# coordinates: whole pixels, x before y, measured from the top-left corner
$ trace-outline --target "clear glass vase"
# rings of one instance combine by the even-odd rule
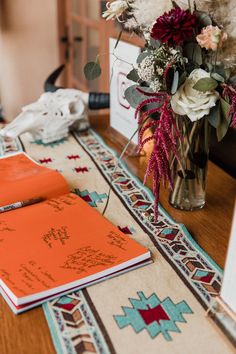
[[[203,208],[205,204],[205,194],[207,170],[209,151],[210,128],[207,117],[204,117],[197,121],[193,122],[186,116],[176,116],[176,124],[182,137],[178,147],[179,158],[180,162],[174,159],[171,164],[171,171],[174,184],[169,197],[169,203],[174,207],[178,209],[191,211]]]

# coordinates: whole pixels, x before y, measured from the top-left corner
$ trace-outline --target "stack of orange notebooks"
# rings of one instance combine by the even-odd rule
[[[2,295],[14,313],[19,313],[34,307],[50,299],[54,298],[146,264],[150,263],[150,251],[121,232],[106,219],[79,197],[69,191],[69,187],[62,175],[58,172],[41,166],[32,160],[25,153],[18,153],[7,157],[0,158],[0,289]],[[18,202],[24,202],[25,206],[14,209]],[[38,201],[28,206],[30,200]],[[13,205],[12,209],[9,205]]]

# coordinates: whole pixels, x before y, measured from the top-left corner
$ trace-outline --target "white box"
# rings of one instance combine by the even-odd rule
[[[115,50],[115,56],[111,54],[113,51],[117,41],[116,39],[110,38],[109,42],[110,58],[110,75],[111,79],[110,88],[110,126],[121,134],[128,139],[129,139],[138,127],[138,122],[134,119],[135,109],[133,109],[125,98],[124,93],[127,87],[136,84],[125,77],[133,68],[130,64],[135,64],[137,58],[141,51],[138,46],[132,45],[123,41],[119,41],[117,48]],[[134,144],[138,144],[138,134],[136,134],[132,141]],[[116,57],[118,57],[122,60],[117,60]]]

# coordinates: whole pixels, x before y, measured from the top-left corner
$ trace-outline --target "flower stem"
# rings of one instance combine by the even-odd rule
[[[218,54],[218,50],[216,50],[215,58],[214,65],[214,71],[215,73],[217,62]]]
[[[190,13],[192,9],[191,8],[191,2],[192,1],[188,0],[188,6]]]
[[[183,177],[182,177],[177,174],[176,181],[175,181],[173,190],[171,195],[170,202],[174,205],[180,203],[181,201],[180,199],[182,194],[182,190],[184,189],[183,183],[184,185],[186,182],[186,174],[185,170],[187,169],[187,157],[189,153],[190,150],[192,154],[192,145],[195,132],[198,126],[198,122],[194,122],[193,126],[187,139],[187,145],[185,149],[183,149],[182,143],[180,143],[181,155],[182,160],[184,161],[185,165],[184,171],[183,169],[183,165],[181,161],[178,161],[179,164],[182,171]],[[187,134],[187,129],[185,125],[185,134]],[[172,160],[172,166],[174,160]]]

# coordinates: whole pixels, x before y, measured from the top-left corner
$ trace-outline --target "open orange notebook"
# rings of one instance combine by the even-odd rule
[[[15,313],[19,313],[36,306],[49,299],[92,284],[150,262],[150,252],[145,248],[124,234],[78,196],[70,192],[65,179],[56,171],[40,166],[23,153],[22,153],[0,159],[0,207],[8,204],[35,198],[42,198],[42,202],[13,210],[0,213],[0,285],[2,295]]]

